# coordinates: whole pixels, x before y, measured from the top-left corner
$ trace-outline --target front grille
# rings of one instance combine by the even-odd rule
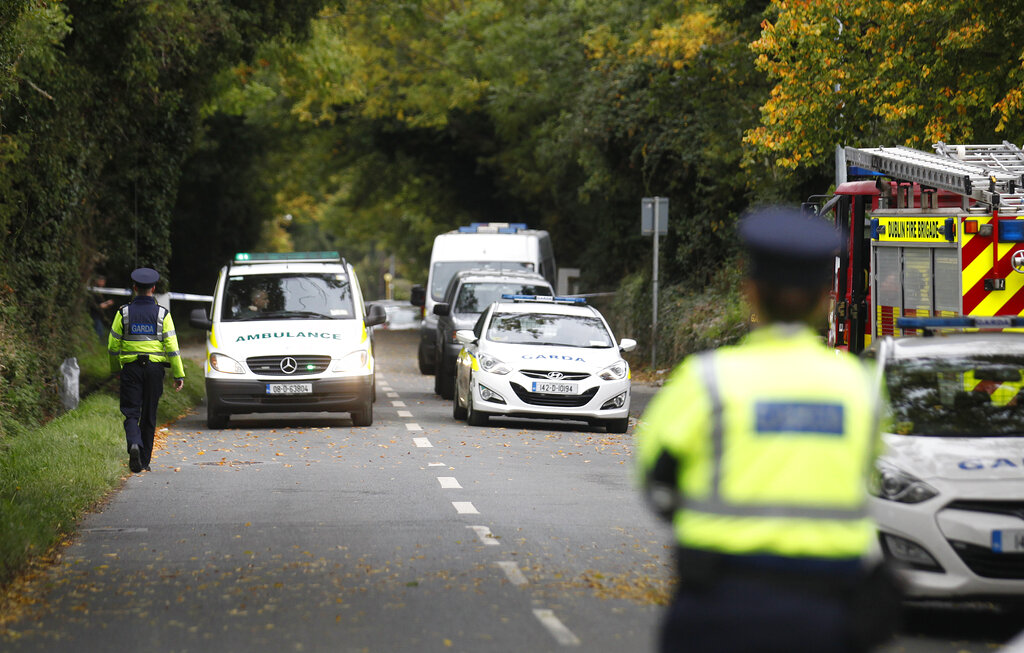
[[[955,500],[944,507],[947,509],[955,509],[968,511],[990,513],[1013,516],[1024,520],[1024,500]]]
[[[563,372],[559,372],[562,376],[554,380],[563,381],[580,381],[590,376],[588,373]],[[521,370],[522,374],[530,378],[549,380],[553,380],[549,376],[552,371],[525,370]]]
[[[985,547],[954,540],[950,540],[950,543],[957,554],[970,569],[974,573],[981,577],[1001,579],[1024,579],[1024,553],[996,553]]]
[[[284,356],[279,355],[275,356],[267,356],[251,357],[246,360],[249,369],[255,374],[267,376],[286,376],[290,377],[323,373],[327,370],[331,360],[331,356],[319,355],[304,355]],[[296,366],[296,370],[289,374],[282,370],[282,361],[286,358],[294,359]]]
[[[597,387],[592,388],[579,395],[569,395],[534,393],[528,391],[517,383],[511,383],[512,388],[521,401],[533,405],[551,407],[563,407],[568,408],[577,407],[581,407],[587,404],[597,393]]]

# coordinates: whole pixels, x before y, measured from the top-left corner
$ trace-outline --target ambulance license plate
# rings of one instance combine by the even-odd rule
[[[574,383],[555,382],[545,381],[534,381],[532,384],[532,392],[536,393],[553,394],[578,394],[578,384]]]
[[[283,395],[312,394],[312,383],[268,383],[266,386],[266,391],[268,395]]]
[[[1019,553],[1024,552],[1024,529],[1011,529],[1009,530],[996,530],[992,531],[991,542],[991,548],[994,553]]]

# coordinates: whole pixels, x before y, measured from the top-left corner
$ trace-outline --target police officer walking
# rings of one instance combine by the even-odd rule
[[[132,472],[149,471],[157,419],[158,402],[163,391],[164,367],[170,367],[174,376],[174,389],[179,392],[183,387],[185,375],[172,318],[168,310],[157,304],[153,295],[160,273],[150,268],[138,268],[131,273],[135,297],[132,302],[121,307],[115,315],[108,339],[108,346],[112,373],[120,373],[120,410],[125,417],[124,426],[129,456],[129,466]]]
[[[741,221],[739,231],[748,254],[749,270],[743,288],[761,323],[741,343],[686,358],[646,410],[637,433],[637,463],[650,504],[672,524],[677,543],[679,587],[663,623],[660,640],[661,651],[818,653],[866,651],[888,638],[894,629],[898,602],[897,588],[873,551],[875,530],[866,513],[866,481],[879,447],[880,397],[868,371],[855,357],[827,349],[812,328],[824,314],[834,261],[842,241],[831,225],[789,208],[777,207],[757,212]]]

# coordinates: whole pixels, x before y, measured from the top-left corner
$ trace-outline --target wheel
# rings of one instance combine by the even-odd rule
[[[350,412],[351,418],[354,426],[359,427],[367,427],[372,425],[373,421],[373,405],[372,400],[368,399],[360,409],[355,411]]]
[[[426,349],[422,343],[418,348],[417,356],[420,373],[426,375],[433,374],[435,370],[434,362],[427,360],[426,353]]]
[[[230,419],[230,414],[219,413],[210,411],[208,410],[206,422],[208,429],[222,429],[228,426]]]
[[[452,399],[454,395],[454,376],[448,374],[448,365],[445,357],[442,353],[437,362],[435,374],[435,393],[439,395],[444,399]]]
[[[486,426],[488,423],[488,414],[475,410],[472,394],[471,390],[467,398],[466,418],[469,425],[474,426]]]
[[[460,403],[457,388],[454,393],[452,404],[452,416],[454,420],[459,421],[467,419],[467,411]]]
[[[628,428],[628,417],[617,419],[610,419],[605,421],[604,425],[608,433],[625,433]]]

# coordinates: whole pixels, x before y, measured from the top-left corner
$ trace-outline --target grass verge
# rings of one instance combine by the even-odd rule
[[[4,440],[0,453],[0,585],[7,583],[35,556],[43,554],[64,535],[73,531],[77,521],[87,510],[120,484],[128,471],[123,425],[115,384],[106,384],[83,400],[76,410],[66,413],[37,429],[27,430]],[[204,393],[203,372],[196,362],[185,360],[187,382],[182,392],[175,392],[169,374],[165,380],[165,390],[160,402],[159,423],[165,424],[182,416],[202,400]]]

